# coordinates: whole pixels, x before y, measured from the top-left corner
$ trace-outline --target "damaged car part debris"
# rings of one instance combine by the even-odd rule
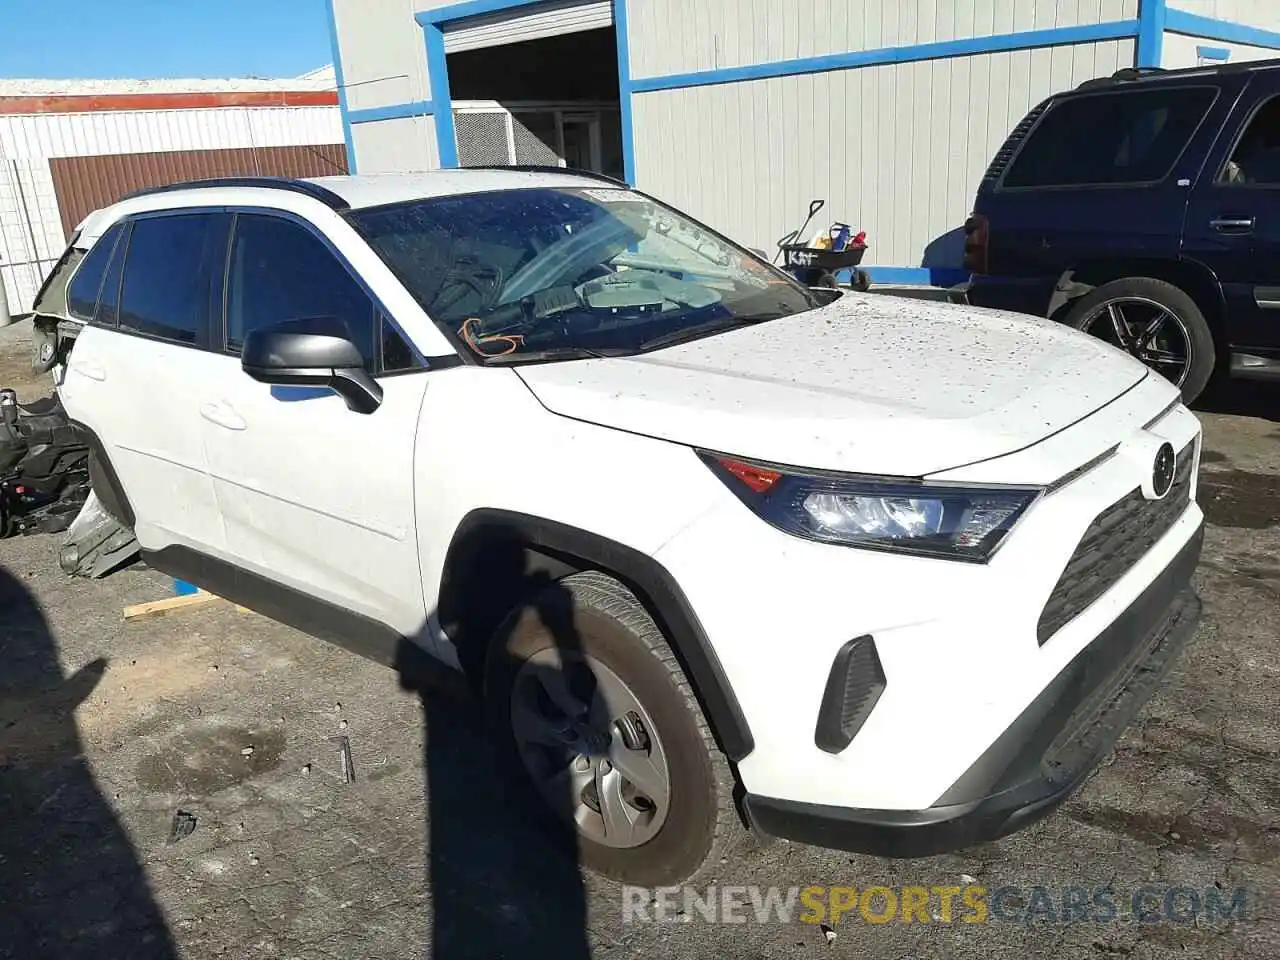
[[[355,778],[354,766],[349,737],[345,736],[331,738],[338,746],[339,759],[342,771],[344,783],[349,784],[354,782]]]
[[[0,537],[61,532],[72,523],[90,492],[88,447],[74,431],[59,398],[55,395],[26,404],[19,403],[14,389],[0,389]]]
[[[197,823],[197,816],[179,808],[175,813],[172,823],[170,835],[168,840],[168,844],[174,844],[191,835],[195,830]]]

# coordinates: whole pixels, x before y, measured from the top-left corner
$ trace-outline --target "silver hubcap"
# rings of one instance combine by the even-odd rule
[[[512,729],[521,760],[544,800],[560,815],[574,822],[580,834],[612,848],[630,848],[648,842],[660,829],[670,808],[670,779],[665,750],[650,715],[631,688],[602,662],[585,654],[552,648],[535,653],[519,669],[512,689],[510,706]]]
[[[1191,346],[1190,336],[1183,320],[1162,304],[1143,297],[1124,297],[1110,300],[1099,306],[1082,324],[1081,329],[1126,351],[1180,387],[1187,377],[1190,368]]]

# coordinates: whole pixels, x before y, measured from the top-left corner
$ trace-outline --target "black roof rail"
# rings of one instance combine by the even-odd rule
[[[169,184],[138,190],[122,196],[121,200],[184,190],[224,187],[246,187],[276,189],[307,195],[338,211],[349,210],[349,203],[336,193],[318,184],[303,180],[285,177],[263,176],[235,176],[174,182]]]
[[[624,187],[630,188],[631,184],[599,172],[584,169],[551,165],[519,164],[496,164],[468,166],[461,169],[480,170],[507,170],[519,172],[558,174],[568,174],[601,181]]]

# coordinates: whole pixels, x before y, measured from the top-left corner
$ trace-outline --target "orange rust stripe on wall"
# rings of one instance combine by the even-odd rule
[[[335,91],[256,91],[250,92],[194,93],[160,93],[24,96],[0,96],[0,115],[139,110],[175,110],[226,107],[337,106],[338,99]]]

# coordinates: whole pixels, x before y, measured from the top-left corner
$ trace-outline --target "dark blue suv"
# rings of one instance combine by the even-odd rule
[[[965,259],[972,278],[953,292],[953,299],[1053,318],[1100,337],[1130,352],[1179,386],[1187,403],[1197,398],[1215,373],[1280,379],[1280,60],[1173,71],[1127,69],[1052,97],[1035,107],[1009,135],[980,183],[972,215],[966,223]]]

